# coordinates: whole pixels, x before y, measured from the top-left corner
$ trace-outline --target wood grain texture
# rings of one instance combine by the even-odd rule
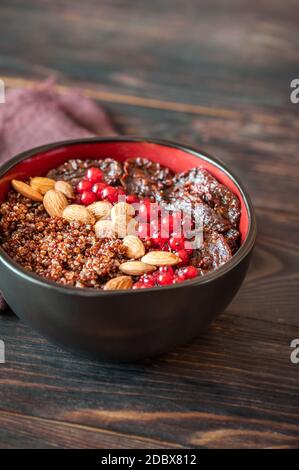
[[[298,305],[299,227],[298,191],[299,167],[298,149],[299,137],[298,105],[291,105],[289,98],[289,82],[298,76],[298,8],[295,0],[254,2],[247,0],[210,1],[180,0],[120,2],[116,0],[79,2],[2,0],[0,10],[0,57],[1,73],[8,85],[26,86],[52,73],[58,77],[61,93],[73,85],[80,85],[88,95],[106,104],[120,132],[171,139],[201,148],[225,161],[245,183],[257,209],[259,231],[257,245],[248,276],[234,301],[202,337],[158,359],[130,365],[100,364],[73,356],[46,341],[9,313],[0,316],[0,338],[5,340],[7,363],[0,365],[0,448],[37,448],[167,448],[190,447],[201,448],[256,447],[297,448],[299,444],[299,365],[290,362],[290,341],[299,337]]]
[[[9,445],[24,445],[23,433],[33,447],[47,446],[86,447],[93,446],[97,440],[96,446],[128,446],[131,437],[131,446],[175,447],[212,446],[230,447],[233,436],[237,436],[236,445],[242,447],[256,447],[292,445],[298,444],[299,435],[298,416],[298,370],[289,360],[289,343],[294,331],[298,336],[299,328],[277,325],[265,321],[234,317],[228,312],[216,322],[205,336],[157,360],[131,365],[98,364],[77,358],[59,350],[36,335],[14,318],[4,321],[9,347],[8,363],[2,369],[0,398],[2,411],[0,412],[1,438]],[[82,429],[79,444],[77,434]]]
[[[33,71],[47,75],[52,72],[78,80],[100,83],[107,88],[147,96],[191,103],[198,102],[217,106],[221,103],[247,107],[249,103],[281,106],[290,103],[287,88],[291,78],[296,77],[298,56],[298,36],[297,32],[299,15],[295,0],[287,0],[282,7],[280,0],[265,1],[258,4],[249,0],[235,1],[170,0],[149,2],[134,0],[129,2],[89,0],[83,3],[79,0],[68,1],[1,0],[1,50],[6,70],[13,70],[32,76]]]
[[[89,96],[96,98],[100,96],[102,102],[109,103],[109,108],[118,129],[122,133],[129,135],[140,135],[174,140],[203,150],[215,156],[227,164],[245,183],[256,207],[299,213],[297,200],[299,165],[298,151],[299,137],[298,108],[294,105],[293,112],[287,111],[281,115],[277,115],[273,110],[268,109],[264,112],[238,112],[230,114],[229,109],[209,108],[209,113],[204,107],[196,108],[198,112],[188,112],[188,105],[184,112],[171,109],[168,102],[161,101],[151,106],[147,105],[148,100],[139,106],[128,96],[120,102],[116,101],[121,95],[112,93],[108,95],[104,94],[95,87],[84,86],[83,90]],[[18,79],[6,77],[7,85],[27,87],[32,86],[35,82],[31,80]],[[62,93],[66,92],[69,86],[59,86],[58,90]],[[286,192],[286,180],[288,187]]]

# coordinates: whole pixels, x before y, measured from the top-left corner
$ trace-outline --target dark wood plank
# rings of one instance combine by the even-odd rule
[[[258,121],[254,113],[245,115],[240,119],[231,119],[222,117],[176,113],[163,110],[153,110],[124,105],[122,106],[110,103],[109,107],[119,127],[120,131],[126,134],[145,135],[170,139],[193,146],[211,154],[225,162],[242,180],[249,192],[256,207],[299,213],[297,201],[299,173],[299,165],[298,146],[299,142],[298,121],[295,114],[282,113],[279,115],[268,113],[269,120],[273,119],[273,123]]]
[[[1,33],[1,54],[6,66],[5,71],[32,75],[33,67],[46,75],[52,72],[81,81],[100,83],[114,91],[130,91],[135,94],[191,103],[197,102],[217,106],[247,106],[252,103],[259,107],[266,105],[289,106],[289,85],[292,78],[296,78],[298,70],[298,10],[295,0],[286,0],[283,5],[278,0],[260,3],[248,0],[241,2],[230,0],[225,2],[189,0],[187,4],[182,0],[172,0],[147,2],[135,0],[121,4],[117,1],[60,2],[56,0],[49,2],[10,0],[2,0],[0,21]]]
[[[4,431],[8,426],[9,433],[2,432],[7,446],[27,445],[40,446],[41,444],[71,447],[78,445],[77,435],[78,427],[88,427],[80,433],[81,446],[103,445],[120,447],[128,445],[129,435],[133,439],[132,446],[139,447],[145,444],[149,446],[175,445],[213,447],[229,447],[236,437],[236,445],[241,447],[292,446],[299,443],[299,408],[297,387],[299,375],[299,367],[290,362],[290,338],[299,334],[298,327],[283,326],[268,322],[235,317],[228,313],[213,324],[206,336],[159,359],[140,364],[124,365],[98,364],[71,356],[43,340],[13,317],[1,318],[1,331],[5,330],[7,338],[7,364],[1,366],[0,393],[1,404],[0,423]]]
[[[144,438],[132,435],[126,435],[122,433],[97,428],[93,426],[76,424],[38,417],[30,416],[12,412],[0,411],[0,449],[17,448],[43,449],[47,448],[52,449],[56,448],[95,449],[113,449],[117,448],[136,449],[136,448],[151,449],[182,447],[179,445],[175,446],[169,443],[149,438]]]
[[[299,294],[298,290],[299,280],[298,268],[299,264],[299,216],[283,212],[272,212],[264,209],[257,211],[258,231],[257,245],[253,257],[250,269],[242,288],[230,308],[230,312],[238,316],[268,320],[272,322],[299,326],[298,310],[299,300]]]

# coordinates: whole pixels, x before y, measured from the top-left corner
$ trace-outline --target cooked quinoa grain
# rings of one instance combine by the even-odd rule
[[[16,193],[10,191],[7,201],[0,206],[0,230],[2,247],[13,259],[27,270],[64,285],[99,288],[118,273],[118,266],[125,258],[125,249],[121,240],[112,238],[97,240],[92,226],[77,223],[70,223],[60,218],[50,218],[45,212],[42,204],[31,201]]]

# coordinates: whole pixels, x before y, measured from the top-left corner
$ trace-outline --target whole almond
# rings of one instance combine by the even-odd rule
[[[114,235],[114,231],[112,222],[109,220],[100,220],[96,222],[95,227],[94,227],[97,238],[106,238],[113,237]]]
[[[93,214],[97,220],[108,219],[110,215],[112,207],[111,203],[107,201],[97,201],[88,206],[87,207],[88,210],[93,213]]]
[[[127,235],[123,240],[123,245],[126,246],[127,252],[127,257],[137,259],[142,257],[145,253],[145,247],[142,241],[137,236],[131,235]]]
[[[125,214],[121,214],[123,215],[116,216],[112,221],[115,233],[117,234],[118,238],[123,238],[127,236],[128,235],[135,235],[135,237],[137,233],[138,223],[136,219],[129,216]]]
[[[15,191],[30,199],[34,201],[42,202],[43,198],[42,194],[35,189],[30,186],[22,181],[16,180],[15,179],[11,181],[11,184]]]
[[[125,202],[118,202],[112,207],[111,214],[111,220],[118,219],[116,218],[128,216],[130,217],[134,216],[135,212],[135,210],[133,206]]]
[[[127,223],[127,235],[132,235],[136,236],[138,227],[138,223],[136,219],[134,218],[130,218]]]
[[[68,206],[68,202],[64,194],[54,189],[50,189],[52,190],[47,191],[43,199],[44,208],[49,215],[53,217],[62,217],[62,216],[64,209]]]
[[[119,276],[117,277],[112,279],[108,281],[105,285],[103,289],[106,290],[124,290],[131,289],[133,284],[132,278],[129,276]]]
[[[120,214],[122,215],[115,216],[112,220],[113,227],[115,232],[118,237],[119,238],[123,238],[130,233],[128,231],[128,226],[132,219],[131,217],[125,214]]]
[[[165,251],[151,251],[142,257],[141,261],[148,264],[158,266],[166,266],[175,265],[182,261],[181,260],[181,259],[173,253]]]
[[[81,223],[93,225],[95,223],[95,219],[92,213],[88,211],[88,209],[84,206],[77,204],[72,204],[70,205],[69,205],[63,210],[62,217],[70,222],[81,222]]]
[[[58,180],[60,181],[56,181],[55,184],[54,188],[62,193],[69,199],[75,199],[74,191],[72,185],[66,181]]]
[[[123,273],[135,276],[139,276],[143,274],[153,272],[156,268],[155,266],[139,261],[127,261],[129,262],[122,263],[119,267],[119,268]]]
[[[32,177],[30,181],[30,186],[37,191],[43,195],[49,190],[54,188],[55,182],[53,179],[44,177]]]

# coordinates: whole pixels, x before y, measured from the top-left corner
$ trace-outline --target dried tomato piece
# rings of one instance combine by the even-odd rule
[[[235,253],[238,249],[240,245],[241,234],[240,233],[238,229],[232,228],[223,234],[226,241],[230,247],[232,251],[232,253]]]
[[[230,247],[225,239],[223,235],[216,232],[211,232],[213,233],[205,234],[204,241],[202,247],[198,249],[193,252],[189,263],[206,271],[210,271],[214,270],[218,268],[227,262],[232,256],[232,252]]]
[[[110,158],[107,158],[103,160],[100,160],[99,164],[99,168],[103,171],[104,175],[104,181],[110,185],[113,185],[120,184],[120,180],[122,176],[123,172],[123,167],[121,163],[117,161]]]
[[[167,209],[175,212],[181,210],[187,214],[191,213],[198,225],[201,221],[204,231],[210,232],[215,231],[221,233],[231,229],[231,223],[219,213],[214,210],[197,195],[193,195],[184,189],[176,188],[176,189],[164,194],[167,199],[167,204],[162,200],[160,204]]]
[[[194,168],[189,171],[176,175],[174,179],[174,187],[183,187],[186,192],[192,194],[193,196],[197,195],[220,215],[229,220],[234,227],[236,227],[239,221],[241,212],[240,202],[237,196],[228,188],[222,184],[204,168]]]

